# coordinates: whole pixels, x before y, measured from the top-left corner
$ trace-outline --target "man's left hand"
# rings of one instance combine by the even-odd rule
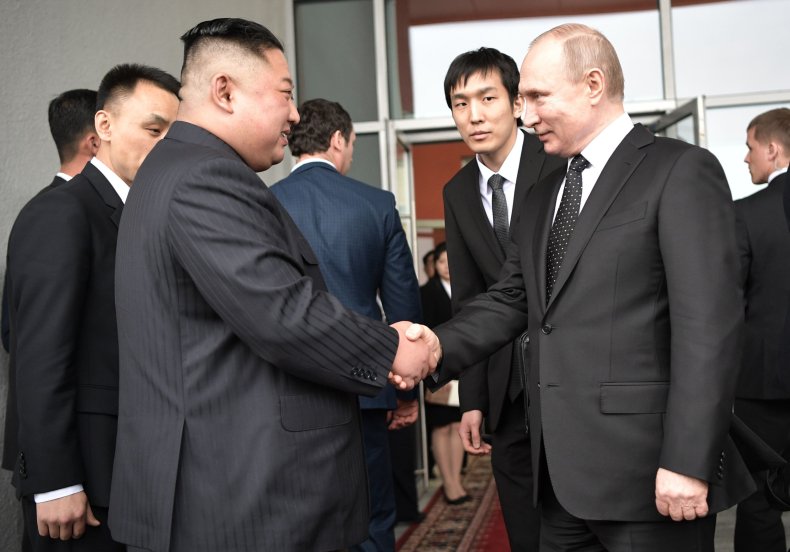
[[[708,512],[707,498],[708,486],[707,482],[696,478],[687,476],[661,468],[657,470],[655,493],[657,510],[662,515],[671,517],[673,521],[692,520],[706,516]]]
[[[411,425],[416,422],[418,415],[418,400],[416,399],[403,401],[398,398],[396,410],[392,411],[388,428],[390,430],[397,430]]]

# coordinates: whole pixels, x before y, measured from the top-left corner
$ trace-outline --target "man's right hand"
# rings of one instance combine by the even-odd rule
[[[490,454],[492,448],[490,444],[486,443],[482,440],[480,430],[483,420],[483,413],[479,410],[471,410],[463,413],[459,428],[459,434],[464,447],[465,451],[473,455],[483,455]]]
[[[85,534],[86,524],[96,527],[100,525],[99,521],[94,517],[85,492],[81,491],[61,498],[36,504],[37,522],[38,531],[41,536],[55,539],[66,540],[80,538]]]
[[[424,326],[403,321],[390,325],[397,330],[399,335],[399,344],[389,377],[390,382],[399,389],[408,390],[413,388],[428,375],[434,372],[441,357],[441,349],[438,339],[432,331]]]

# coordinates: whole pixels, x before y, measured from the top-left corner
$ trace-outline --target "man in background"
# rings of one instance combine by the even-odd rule
[[[49,190],[69,180],[83,169],[98,150],[99,140],[94,127],[94,117],[96,109],[96,91],[86,89],[76,89],[64,92],[51,101],[48,108],[48,121],[51,134],[56,146],[60,162],[60,168],[50,185],[42,189],[39,193]],[[4,287],[2,302],[2,347],[9,353],[9,327],[7,298]],[[13,460],[10,466],[6,463],[4,454],[3,468],[13,469]]]
[[[737,239],[741,263],[741,281],[744,293],[746,330],[744,351],[736,390],[735,413],[768,444],[778,452],[783,452],[790,444],[790,388],[782,381],[790,367],[782,353],[790,305],[790,239],[783,206],[783,194],[788,185],[787,168],[790,161],[790,109],[780,107],[758,115],[748,125],[746,142],[748,150],[745,158],[754,185],[769,183],[766,188],[735,202]],[[785,552],[787,548],[781,512],[770,507],[761,489],[737,506],[734,540],[735,551]]]
[[[110,512],[112,535],[134,548],[160,552],[194,552],[284,550],[338,550],[363,541],[368,535],[368,496],[357,395],[376,396],[392,371],[404,388],[411,388],[437,364],[425,343],[412,344],[400,334],[409,324],[395,324],[395,328],[349,310],[327,292],[314,251],[257,173],[282,161],[291,129],[300,119],[293,101],[293,83],[281,42],[263,25],[242,19],[224,18],[200,23],[184,34],[181,102],[177,121],[142,164],[119,227],[116,278],[120,368],[119,423]]]
[[[37,193],[43,193],[69,180],[82,170],[99,149],[99,139],[94,128],[94,117],[96,109],[96,90],[77,89],[64,92],[49,102],[48,109],[48,121],[51,134],[55,143],[61,167],[50,184]],[[17,451],[17,427],[18,421],[14,393],[9,392],[6,408],[2,468],[13,472]],[[10,352],[10,328],[6,279],[4,278],[2,301],[2,345],[6,352]],[[24,552],[31,550],[27,532],[23,531],[22,535],[23,541],[22,548]],[[9,370],[9,391],[15,386],[15,371]]]
[[[376,298],[381,300],[384,317],[390,323],[421,318],[419,291],[412,257],[392,193],[371,186],[346,176],[352,165],[355,136],[350,116],[339,103],[314,98],[299,107],[300,122],[293,127],[289,140],[290,152],[299,159],[288,177],[273,186],[271,190],[288,212],[315,252],[327,287],[348,309],[380,321],[382,313]],[[388,436],[389,418],[394,414],[395,430],[416,421],[418,406],[414,392],[397,398],[393,386],[386,386],[374,398],[360,397],[363,439],[369,482],[371,514],[368,539],[351,550],[375,552],[394,552],[394,531],[396,512]]]
[[[84,550],[102,552],[124,549],[113,541],[106,525],[117,422],[118,396],[118,345],[114,299],[115,250],[118,225],[126,196],[142,160],[174,121],[178,105],[178,81],[161,70],[139,65],[118,65],[108,72],[100,84],[95,105],[95,131],[100,143],[95,157],[71,180],[37,196],[23,208],[11,231],[8,249],[8,284],[11,330],[11,367],[16,379],[11,392],[17,406],[18,427],[10,429],[19,436],[13,481],[22,499],[26,531],[35,551]]]
[[[529,194],[536,181],[564,164],[560,158],[546,155],[540,142],[535,136],[521,131],[518,124],[523,110],[523,100],[518,94],[519,71],[514,59],[492,48],[481,48],[459,55],[449,66],[444,83],[446,101],[463,141],[477,155],[447,183],[444,189],[444,205],[448,258],[452,273],[452,303],[454,311],[496,282],[511,243],[510,222],[519,216],[529,199]],[[507,345],[486,360],[464,371],[460,378],[461,438],[468,453],[477,455],[491,452],[493,470],[512,551],[537,552],[539,543],[539,516],[532,503],[533,479],[529,438],[527,431],[522,348],[517,341]],[[481,440],[481,427],[484,416],[493,446]]]

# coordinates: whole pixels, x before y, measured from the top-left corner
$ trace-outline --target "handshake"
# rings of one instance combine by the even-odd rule
[[[426,326],[404,321],[390,324],[399,333],[399,344],[388,379],[392,385],[401,390],[408,390],[414,388],[423,379],[434,372],[442,356],[441,346],[435,333]]]

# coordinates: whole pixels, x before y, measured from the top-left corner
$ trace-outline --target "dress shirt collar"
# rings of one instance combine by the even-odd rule
[[[93,157],[90,162],[101,172],[111,185],[118,195],[123,203],[125,204],[129,191],[129,186],[116,174],[108,167],[96,157]]]
[[[297,163],[294,166],[290,171],[293,172],[304,165],[310,163],[315,162],[319,162],[327,164],[336,170],[338,169],[333,163],[326,159],[317,156],[315,157],[308,157]]]
[[[71,180],[72,176],[62,172],[57,172],[56,175],[58,177],[64,180],[64,181],[68,181]]]
[[[770,182],[778,176],[787,172],[788,171],[788,167],[785,167],[778,169],[770,174],[767,181],[770,185]]]
[[[497,173],[508,181],[515,184],[518,174],[519,167],[524,140],[523,131],[517,128],[516,133],[516,139],[511,150]],[[476,157],[481,177],[481,194],[485,195],[488,185],[489,178],[495,173],[483,164],[478,154]]]
[[[615,119],[606,127],[583,149],[581,153],[587,160],[590,164],[590,167],[596,169],[597,174],[605,166],[609,159],[625,137],[632,130],[634,125],[630,117],[626,112]],[[568,159],[568,166],[570,166],[571,159]]]

